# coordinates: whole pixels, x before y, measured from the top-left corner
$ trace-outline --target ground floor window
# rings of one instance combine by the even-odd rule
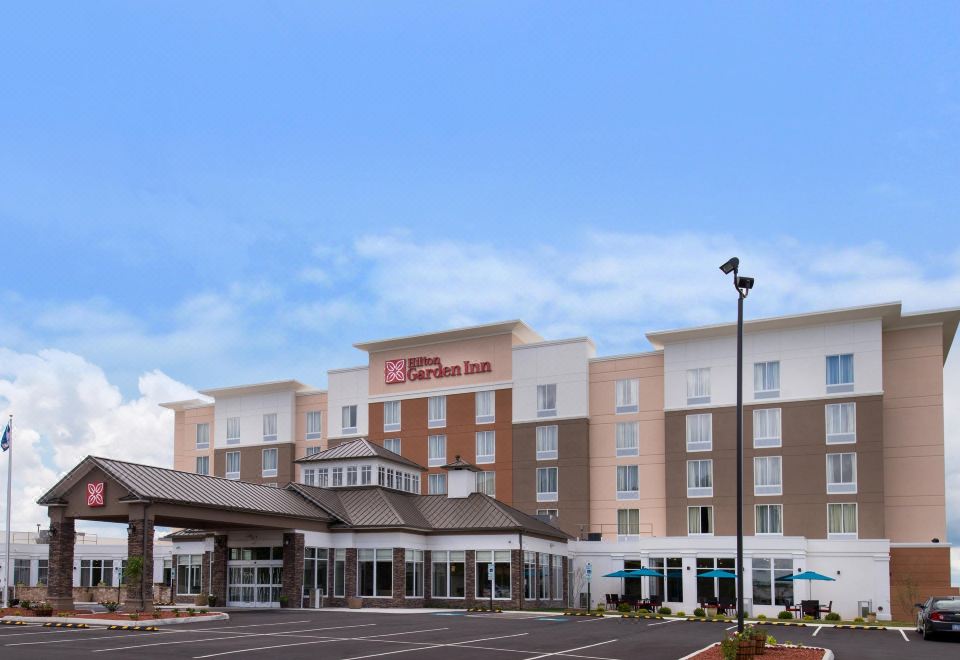
[[[13,559],[13,570],[12,583],[17,586],[30,586],[30,579],[31,559]]]
[[[303,590],[303,597],[308,598],[311,590],[317,590],[323,595],[327,595],[328,586],[327,585],[328,550],[324,548],[317,548],[305,547]],[[312,601],[307,605],[313,606]]]
[[[736,564],[734,558],[708,558],[697,558],[696,562],[697,578],[697,598],[699,603],[707,602],[707,599],[716,599],[720,601],[732,603],[736,598],[736,580],[727,578],[702,578],[701,575],[713,570],[723,570],[736,574]]]
[[[793,582],[784,580],[793,573],[793,560],[789,559],[753,557],[752,562],[753,605],[775,605],[780,606],[793,604]]]
[[[546,554],[539,554],[539,561],[538,590],[538,598],[542,600],[549,600],[551,596],[550,594],[551,578],[549,561],[550,557]]]
[[[202,555],[177,555],[177,595],[197,595],[201,593],[202,585]]]
[[[169,586],[172,584],[172,576],[173,572],[171,559],[163,559],[162,578],[162,584]]]
[[[423,598],[423,574],[424,566],[423,551],[408,549],[405,552],[405,593],[406,597],[415,598]]]
[[[665,558],[650,558],[649,567],[666,576],[663,578],[650,578],[650,595],[658,596],[665,602],[683,602],[683,559],[678,557],[669,557]]]
[[[228,581],[227,600],[231,603],[240,603],[248,605],[264,605],[268,606],[279,602],[282,591],[282,566],[258,566],[228,566]]]
[[[499,599],[511,599],[511,559],[509,550],[495,551],[476,551],[476,597],[489,598],[491,586],[488,576],[488,566],[492,563],[494,567],[493,592],[493,597]]]
[[[465,551],[432,551],[432,593],[435,598],[465,598]]]
[[[39,559],[38,562],[38,566],[37,581],[35,586],[45,586],[48,581],[48,559]]]
[[[346,550],[341,548],[334,551],[334,596],[339,597],[345,596],[345,576]]]
[[[552,555],[552,565],[554,588],[554,599],[559,600],[563,598],[564,589],[563,584],[564,573],[563,570],[563,557],[559,555]]]
[[[392,597],[392,549],[386,549],[361,549],[357,550],[358,562],[357,578],[358,582],[358,595],[368,597]]]
[[[80,569],[81,578],[80,586],[86,587],[103,586],[114,586],[113,581],[113,560],[81,560]]]
[[[523,552],[523,569],[524,595],[525,599],[534,600],[536,591],[536,552]],[[482,577],[486,578],[486,573]]]

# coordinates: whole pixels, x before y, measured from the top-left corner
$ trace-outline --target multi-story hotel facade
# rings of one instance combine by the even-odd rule
[[[625,590],[658,595],[667,603],[688,612],[707,598],[732,595],[733,585],[697,576],[714,568],[734,568],[736,516],[736,326],[729,324],[648,333],[652,351],[600,357],[589,337],[546,340],[520,320],[354,344],[367,357],[360,366],[329,370],[326,391],[291,380],[202,391],[209,399],[164,404],[175,411],[175,469],[280,486],[292,481],[332,489],[369,483],[426,495],[447,493],[450,465],[466,464],[475,475],[475,490],[551,523],[578,540],[569,543],[571,599],[586,591],[586,566],[590,563],[592,600]],[[745,590],[753,612],[774,615],[787,602],[807,598],[809,586],[781,580],[804,569],[835,578],[814,587],[816,597],[848,616],[876,610],[880,619],[903,618],[921,594],[950,591],[950,548],[946,542],[943,369],[960,317],[960,309],[904,314],[898,302],[746,322],[744,345],[744,448]],[[358,468],[328,466],[326,450],[360,439],[399,455],[396,477],[387,462],[364,483]],[[666,578],[623,584],[602,574],[643,565],[665,571]]]

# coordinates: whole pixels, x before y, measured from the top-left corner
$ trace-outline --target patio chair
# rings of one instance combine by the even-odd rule
[[[734,611],[736,608],[735,600],[729,599],[724,598],[719,600],[718,605],[718,613],[722,613],[726,615],[729,611]]]
[[[817,619],[820,619],[820,609],[818,600],[803,600],[801,603],[801,616],[811,616]]]
[[[821,606],[819,609],[821,614],[828,614],[832,612],[832,599],[827,606]]]

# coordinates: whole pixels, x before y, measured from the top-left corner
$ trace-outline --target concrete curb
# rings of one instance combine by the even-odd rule
[[[715,642],[680,658],[677,660],[690,660],[699,654],[712,648],[719,646],[719,642]],[[832,650],[821,647],[805,647],[802,648],[811,648],[823,651],[823,655],[821,660],[835,660],[835,656]]]
[[[2,622],[16,624],[17,622],[39,624],[52,624],[47,627],[69,627],[61,624],[84,624],[88,626],[100,626],[109,627],[113,626],[126,629],[160,626],[179,625],[217,621],[229,620],[229,615],[225,613],[216,613],[214,614],[202,615],[165,619],[156,619],[144,618],[136,622],[131,621],[123,622],[118,620],[71,617],[55,617],[56,621],[51,621],[51,617],[4,616]]]

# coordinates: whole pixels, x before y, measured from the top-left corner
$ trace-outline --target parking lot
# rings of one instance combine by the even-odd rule
[[[254,658],[277,657],[291,659],[323,657],[333,660],[358,660],[407,654],[429,660],[446,660],[455,652],[458,658],[537,660],[550,657],[581,658],[591,660],[676,659],[718,640],[729,624],[662,620],[625,620],[618,618],[581,618],[527,613],[481,614],[453,613],[391,614],[338,611],[271,610],[231,612],[231,621],[176,626],[154,632],[46,628],[38,626],[0,626],[1,657],[13,659],[72,658],[88,655],[106,658]],[[832,648],[840,660],[855,658],[956,658],[960,652],[960,640],[923,642],[915,632],[842,630],[812,625],[804,628],[768,627],[776,639]]]

